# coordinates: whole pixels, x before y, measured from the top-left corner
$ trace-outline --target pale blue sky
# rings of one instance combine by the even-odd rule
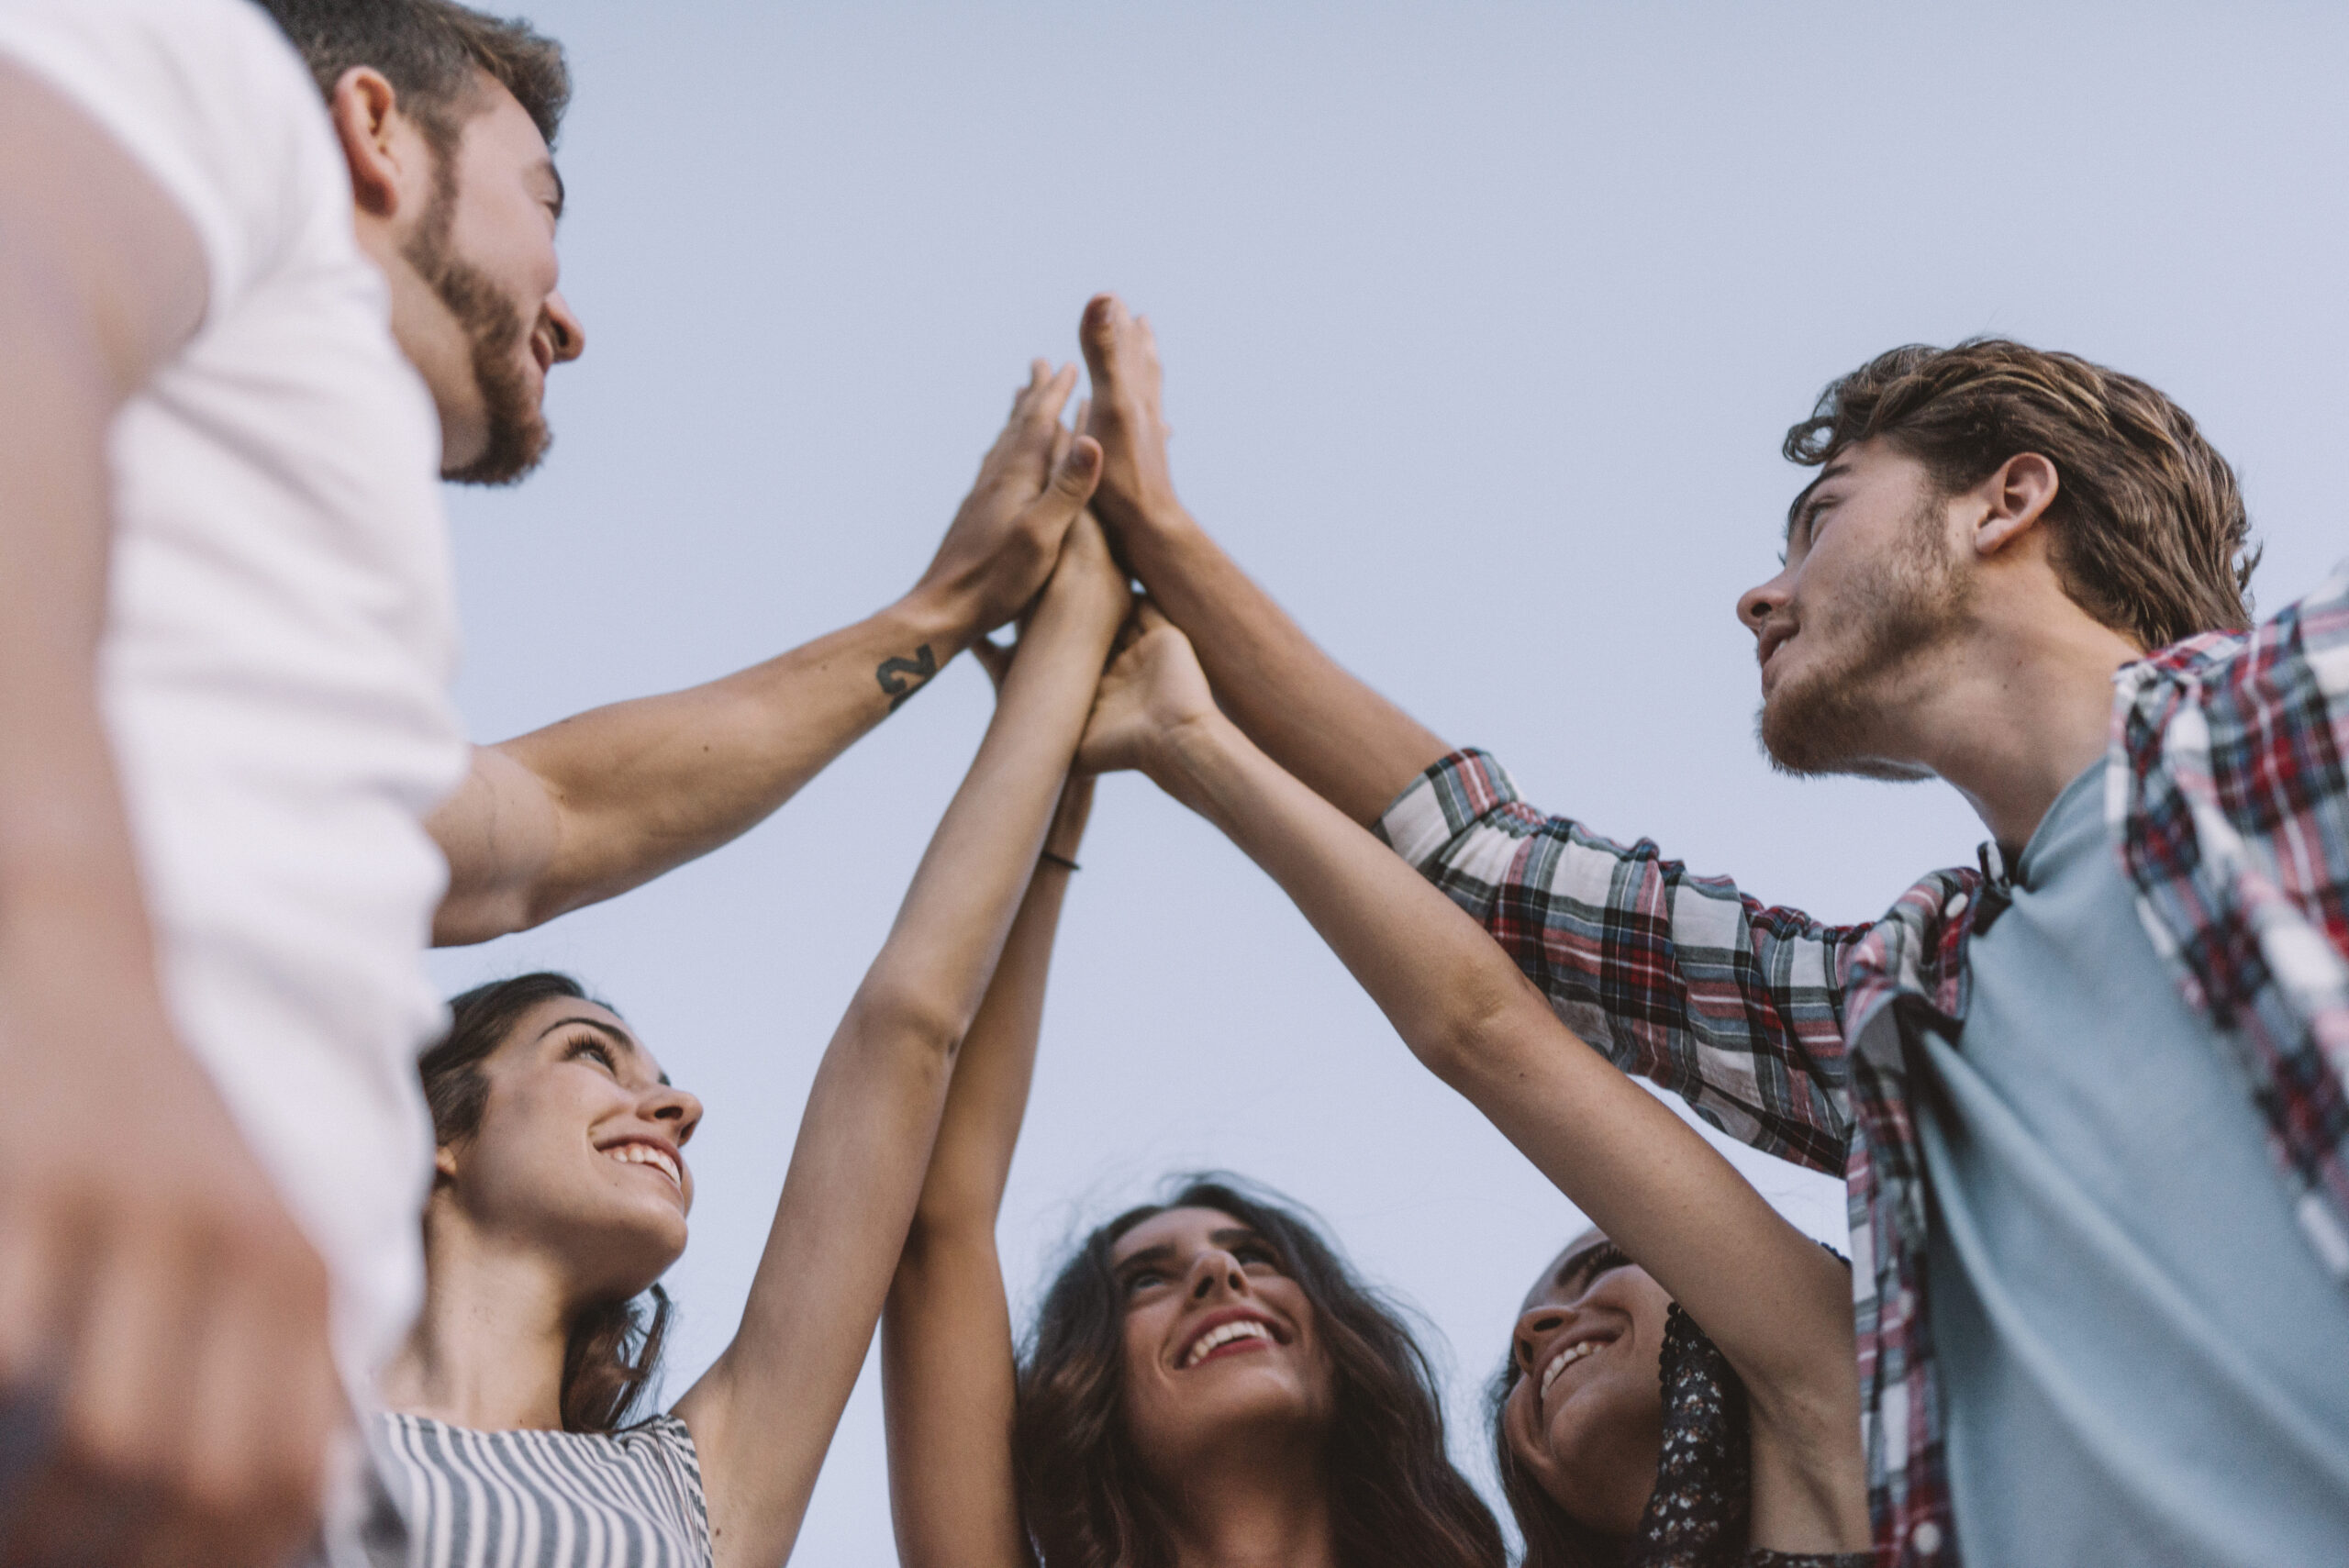
[[[1537,802],[1837,921],[1871,917],[1923,869],[1971,858],[1976,824],[1947,789],[1776,779],[1750,739],[1756,677],[1733,597],[1770,571],[1797,473],[1776,456],[1780,435],[1830,378],[1889,345],[2000,331],[2151,378],[2195,413],[2240,469],[2268,555],[2257,588],[2270,608],[2307,590],[2349,546],[2334,470],[2349,417],[2343,168],[2349,168],[2349,19],[2326,6],[1532,5],[831,6],[538,0],[530,14],[571,47],[579,90],[564,143],[566,290],[590,330],[586,359],[554,377],[555,455],[522,489],[453,496],[469,656],[459,694],[475,737],[494,740],[590,705],[710,678],[859,617],[905,589],[926,562],[1031,354],[1070,359],[1082,301],[1114,286],[1158,323],[1182,488],[1196,513],[1340,656],[1452,740],[1494,749]],[[1279,893],[1211,831],[1131,778],[1105,785],[1065,925],[1031,1117],[1003,1226],[1017,1307],[1063,1240],[1179,1167],[1224,1165],[1317,1207],[1363,1269],[1426,1312],[1454,1384],[1455,1446],[1486,1480],[1475,1401],[1525,1284],[1576,1218],[1497,1135],[1419,1069]],[[534,933],[435,961],[449,988],[531,966],[569,967],[618,1004],[707,1106],[693,1247],[668,1281],[685,1312],[673,1391],[731,1333],[816,1060],[986,720],[986,682],[963,661],[755,834],[645,890]],[[878,1399],[870,1375],[843,1423],[800,1545],[803,1562],[889,1560]],[[1816,1188],[1778,1182],[1808,1219],[1833,1214]]]

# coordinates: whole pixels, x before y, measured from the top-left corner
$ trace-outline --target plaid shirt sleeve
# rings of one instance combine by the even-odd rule
[[[1375,827],[1390,846],[1480,921],[1549,997],[1562,1019],[1623,1069],[1678,1093],[1709,1121],[1753,1147],[1833,1174],[1842,1174],[1851,1112],[1842,1021],[1844,958],[1867,928],[1828,928],[1798,911],[1764,906],[1724,879],[1694,876],[1644,839],[1628,849],[1523,805],[1503,767],[1483,751],[1462,751],[1435,764],[1390,806]]]

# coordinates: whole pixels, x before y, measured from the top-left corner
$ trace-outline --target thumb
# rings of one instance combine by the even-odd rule
[[[1056,506],[1065,507],[1073,516],[1091,496],[1100,476],[1104,455],[1100,444],[1090,436],[1076,436],[1054,471],[1047,495]]]
[[[1108,355],[1125,311],[1124,304],[1114,295],[1103,294],[1089,300],[1081,317],[1078,335],[1083,354],[1097,388],[1107,377]]]

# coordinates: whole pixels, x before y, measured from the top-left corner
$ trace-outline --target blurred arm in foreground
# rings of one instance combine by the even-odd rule
[[[116,757],[98,706],[97,673],[115,527],[108,442],[117,414],[186,344],[207,312],[207,261],[188,217],[109,132],[39,76],[0,56],[0,338],[7,357],[0,383],[0,1068],[13,1087],[17,1125],[0,1144],[0,1561],[275,1562],[295,1547],[315,1518],[327,1440],[344,1415],[328,1348],[327,1275],[168,1017]]]

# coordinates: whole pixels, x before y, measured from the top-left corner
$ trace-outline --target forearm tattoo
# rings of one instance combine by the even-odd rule
[[[875,671],[876,680],[883,692],[891,698],[889,710],[892,714],[937,673],[939,666],[930,645],[925,643],[918,648],[913,658],[893,657],[881,663]]]

